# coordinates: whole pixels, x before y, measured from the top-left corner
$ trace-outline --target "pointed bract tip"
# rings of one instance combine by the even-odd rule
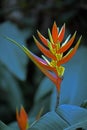
[[[65,30],[65,25],[67,24],[64,23],[61,28],[61,30],[65,31],[63,30]]]
[[[75,37],[77,33],[77,31],[75,31],[73,35]]]
[[[77,46],[79,46],[80,42],[81,44],[82,35],[81,35],[77,42]]]
[[[33,35],[34,42],[36,40],[35,36]]]
[[[56,25],[57,27],[56,21],[54,21],[53,25]]]
[[[59,32],[58,39],[60,43],[61,43],[64,38],[65,32],[65,23],[64,23]]]
[[[38,32],[39,32],[38,28],[37,31]]]
[[[80,42],[82,38],[82,34],[80,37]]]
[[[33,35],[34,42],[37,43],[38,42],[35,36]]]
[[[51,42],[52,44],[53,42],[53,40],[50,29],[48,27],[48,32],[49,38]]]
[[[28,123],[28,116],[26,112],[25,111],[23,106],[21,106],[19,113],[17,107],[16,110],[16,117],[20,130],[26,130]]]
[[[66,24],[65,22],[63,25],[64,29],[66,25]]]
[[[40,38],[44,36],[39,32],[41,31],[37,30],[37,33]]]

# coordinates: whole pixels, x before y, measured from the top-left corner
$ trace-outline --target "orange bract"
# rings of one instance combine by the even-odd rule
[[[17,109],[16,112],[16,116],[17,120],[20,130],[26,130],[27,128],[28,121],[28,117],[23,107],[21,107],[19,114]]]
[[[37,39],[33,36],[34,40],[36,44],[43,54],[47,56],[49,58],[57,59],[56,58],[48,49],[47,49],[42,45],[41,45]]]
[[[52,36],[54,43],[57,43],[58,41],[58,29],[56,23],[54,22],[52,29]]]
[[[48,41],[38,30],[37,32],[40,39],[44,44],[44,45],[48,46]]]
[[[61,29],[58,36],[58,41],[61,43],[64,37],[65,31],[65,24],[64,24]]]

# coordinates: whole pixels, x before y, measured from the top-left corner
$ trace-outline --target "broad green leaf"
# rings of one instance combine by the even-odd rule
[[[63,130],[86,130],[87,128],[87,120],[85,121],[83,121],[74,125],[71,126]]]
[[[2,122],[0,120],[0,130],[17,130],[12,128],[11,128],[6,125]]]
[[[56,87],[54,87],[50,98],[50,108],[49,108],[51,111],[55,110],[57,101],[57,97],[58,91],[57,93]]]
[[[87,109],[82,108],[74,105],[68,105],[64,104],[66,105],[60,105],[57,109],[56,111],[59,116],[60,114],[61,118],[62,118],[71,125],[82,122],[83,121],[87,120]]]
[[[34,101],[34,105],[32,109],[29,114],[29,116],[33,117],[31,116],[35,117],[41,109],[41,108],[45,108],[44,109],[42,114],[44,114],[48,112],[48,111],[52,111],[55,110],[57,99],[57,94],[58,94],[56,90],[56,88],[52,82],[47,78],[44,78],[41,83],[38,89],[37,90]]]
[[[86,88],[87,84],[87,59],[86,61],[87,57],[87,48],[83,47],[80,47],[77,52],[75,56],[65,65],[63,66],[66,68],[65,71],[64,78],[61,85],[60,100],[60,105],[63,104],[69,104],[78,105],[80,106],[86,99],[87,101],[87,86]]]
[[[4,94],[2,95],[1,95],[3,100],[5,100],[6,101],[8,105],[7,106],[8,108],[15,111],[16,107],[19,107],[22,103],[23,105],[23,99],[19,85],[17,81],[12,74],[13,73],[10,73],[4,65],[0,63],[0,90],[1,88],[4,93],[5,91],[5,96]],[[4,105],[6,105],[5,103]]]
[[[66,122],[59,116],[54,112],[50,112],[48,113],[41,118],[39,119],[41,120],[39,120],[30,127],[29,130],[63,130],[63,129],[68,127],[70,125]]]
[[[17,122],[10,122],[12,123],[8,124],[9,127],[16,130],[19,130],[19,127]]]
[[[32,109],[29,114],[29,117],[36,117],[40,110],[43,108],[43,110],[42,115],[48,113],[46,112],[54,110],[56,105],[56,101],[57,93],[56,88],[52,82],[47,78],[44,78],[41,83],[38,89],[37,90],[34,101],[34,105]]]
[[[35,102],[39,102],[37,101],[41,100],[41,98],[45,97],[45,96],[51,92],[52,92],[53,88],[54,87],[55,87],[53,83],[47,78],[44,78],[41,83],[36,93],[35,98]]]
[[[41,109],[43,109],[43,111],[41,117],[44,113],[45,115],[50,109],[50,95],[49,95],[45,97],[38,102],[34,103],[34,105],[30,112],[29,113],[29,117],[31,118],[33,118],[31,117],[36,118]]]
[[[26,68],[28,61],[28,59],[26,55],[17,47],[11,44],[10,43],[9,41],[4,38],[3,38],[2,34],[3,35],[7,36],[19,42],[20,43],[25,44],[25,38],[31,34],[31,32],[27,30],[19,30],[16,25],[10,22],[6,22],[0,25],[0,36],[1,34],[0,39],[0,60],[9,70],[10,71],[17,77],[22,80],[25,80],[26,78]]]

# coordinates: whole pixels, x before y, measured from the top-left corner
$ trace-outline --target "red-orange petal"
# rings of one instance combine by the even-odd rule
[[[43,43],[44,45],[48,47],[48,40],[37,30],[38,35],[40,39]]]
[[[47,49],[42,45],[40,43],[37,39],[33,36],[35,42],[37,46],[41,51],[43,54],[49,58],[56,60],[56,57]]]
[[[66,63],[67,62],[73,57],[77,50],[81,40],[82,36],[81,36],[77,42],[77,43],[73,49],[72,49],[70,53],[65,55],[58,63],[57,65],[60,66],[62,64]]]
[[[58,42],[58,29],[55,21],[52,28],[52,34],[53,42],[56,43]]]
[[[64,24],[61,29],[58,36],[58,41],[61,43],[64,37],[65,33],[65,24]]]
[[[24,109],[22,105],[20,112],[20,116],[24,123],[25,124],[27,122],[28,118],[27,114]]]
[[[21,109],[19,113],[18,114],[18,110],[16,110],[16,116],[17,120],[20,130],[26,130],[27,125],[28,121],[28,117],[26,112],[25,111],[23,107],[21,107]]]
[[[76,32],[75,32],[68,42],[63,46],[59,49],[57,53],[62,53],[69,49],[70,46],[72,45],[76,35]]]

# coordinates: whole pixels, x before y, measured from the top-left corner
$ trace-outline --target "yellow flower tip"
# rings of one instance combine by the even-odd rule
[[[39,30],[37,30],[37,33],[40,38],[41,36],[41,32],[40,34]]]
[[[75,31],[73,35],[73,39],[76,37],[77,31]]]
[[[57,25],[55,20],[53,24],[53,25]]]
[[[82,36],[83,35],[81,35],[76,44],[74,48],[73,49],[73,50],[77,50],[81,42]]]
[[[73,39],[76,37],[77,31],[75,31],[72,37],[73,37]]]
[[[78,47],[81,42],[82,36],[82,34],[79,39],[77,45],[78,43]]]
[[[35,42],[36,44],[37,40],[33,34],[34,43]]]
[[[40,38],[41,36],[41,32],[40,34],[39,30],[37,30],[37,33]]]
[[[52,44],[54,43],[53,40],[49,27],[48,29],[48,33],[50,41]]]
[[[35,39],[35,36],[33,34],[33,39]]]
[[[65,68],[63,66],[59,66],[58,68],[57,66],[57,72],[59,77],[62,77],[64,74]]]
[[[20,129],[21,130],[26,130],[28,125],[28,118],[27,114],[24,109],[22,105],[21,108],[19,112],[18,111],[17,107],[16,110],[16,117],[18,124],[18,125]]]
[[[77,32],[76,30],[74,33],[75,37],[77,33]]]

